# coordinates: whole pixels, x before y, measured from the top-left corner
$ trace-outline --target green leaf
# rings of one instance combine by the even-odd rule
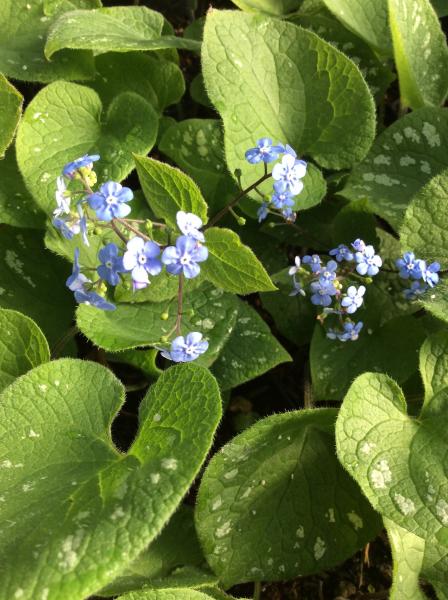
[[[448,92],[448,46],[438,18],[429,0],[415,0],[411,4],[406,0],[388,0],[390,25],[392,36],[395,60],[399,79],[401,103],[405,107],[416,109],[426,105],[437,106],[443,104]]]
[[[50,360],[50,353],[47,341],[41,330],[31,319],[16,311],[0,309],[0,328],[2,335],[0,346],[0,392],[18,377],[35,367]]]
[[[32,197],[26,188],[21,174],[18,168],[15,153],[15,147],[11,146],[6,152],[5,156],[0,162],[0,222],[18,227],[35,228],[44,228],[44,215],[38,208]]]
[[[16,89],[13,85],[9,83],[5,77],[0,72],[0,158],[4,156],[5,151],[12,141],[21,115],[23,97]]]
[[[152,587],[154,579],[161,579],[175,575],[177,569],[183,565],[190,565],[201,566],[205,561],[195,530],[193,516],[193,508],[182,504],[169,521],[158,538],[153,542],[129,565],[125,569],[116,580],[101,590],[101,595],[109,596],[121,594],[125,592],[140,589],[148,585]]]
[[[386,372],[399,383],[404,383],[417,369],[417,351],[424,338],[424,330],[414,318],[405,316],[396,318],[389,321],[381,327],[372,331],[365,325],[358,340],[354,343],[333,341],[327,338],[324,330],[320,324],[316,325],[310,348],[310,363],[313,386],[313,391],[320,400],[341,400],[355,377],[366,371]]]
[[[109,53],[100,55],[95,58],[95,65],[97,76],[95,80],[88,84],[99,94],[104,106],[108,105],[119,93],[132,91],[140,95],[158,111],[162,112],[168,106],[179,102],[185,91],[185,84],[182,72],[178,66],[170,61],[138,53],[121,54],[117,53]]]
[[[376,50],[383,54],[392,54],[392,48],[391,38],[388,21],[388,0],[323,0],[326,6],[347,28],[366,42]]]
[[[281,363],[293,360],[273,335],[265,322],[251,306],[241,300],[238,304],[238,313],[235,325],[218,358],[212,366],[212,372],[217,379],[221,390],[227,390],[242,384],[268,371]]]
[[[21,312],[32,318],[43,331],[52,347],[66,333],[72,322],[74,305],[71,294],[64,285],[70,270],[67,265],[43,247],[42,233],[31,230],[22,230],[2,225],[0,239],[0,306]]]
[[[67,10],[100,8],[102,5],[100,0],[44,0],[44,10],[45,14],[50,16],[63,9]]]
[[[54,23],[50,29],[45,47],[45,55],[49,59],[57,52],[65,48],[89,50],[94,50],[100,53],[111,52],[121,52],[155,50],[167,48],[181,48],[193,50],[200,50],[201,44],[197,41],[184,38],[178,38],[172,35],[163,35],[164,21],[163,15],[144,6],[102,8],[95,10],[77,10],[62,14]]]
[[[154,146],[158,125],[158,115],[151,106],[139,96],[130,92],[118,95],[103,115],[100,98],[92,89],[72,83],[56,82],[41,90],[28,105],[19,127],[16,146],[18,163],[26,184],[38,204],[48,213],[52,212],[54,205],[55,181],[65,164],[87,153],[98,153],[103,157],[95,166],[101,183],[107,180],[122,181],[134,167],[132,152],[146,153]]]
[[[198,591],[186,588],[179,588],[177,589],[169,589],[147,590],[129,593],[119,597],[118,600],[210,600],[211,596],[201,591]]]
[[[62,52],[50,62],[44,57],[44,45],[52,19],[44,13],[43,0],[3,0],[0,4],[0,26],[2,33],[0,45],[0,72],[11,78],[26,81],[50,82],[59,79],[70,79],[83,80],[94,76],[93,59],[90,52],[80,52],[66,51]],[[63,10],[65,5],[60,5]]]
[[[98,346],[110,351],[119,351],[144,346],[161,346],[160,338],[174,329],[177,313],[177,304],[168,301],[158,303],[118,304],[116,311],[103,311],[81,304],[77,310],[77,324],[81,331]],[[229,294],[223,294],[222,290],[214,290],[208,285],[187,295],[184,302],[182,329],[186,331],[201,331],[210,343],[209,349],[200,360],[210,364],[221,350],[235,323],[238,309],[237,298]],[[163,314],[168,312],[168,319],[162,319]]]
[[[447,168],[428,182],[413,198],[406,211],[403,224],[400,230],[400,239],[403,250],[413,250],[419,257],[433,261],[439,261],[445,270],[448,266],[448,217],[446,213],[446,204],[448,200],[448,170]]]
[[[337,169],[348,167],[365,156],[373,140],[375,128],[374,104],[373,99],[358,69],[347,57],[312,33],[290,23],[262,16],[229,11],[210,11],[206,22],[203,47],[203,71],[206,88],[211,100],[224,120],[226,157],[229,170],[241,169],[243,186],[253,183],[263,173],[262,166],[249,165],[244,157],[245,151],[254,146],[258,137],[269,136],[276,142],[289,143],[300,155],[308,154],[322,166]],[[267,193],[271,185],[268,181],[264,188]]]
[[[420,297],[419,305],[421,303],[425,309],[439,319],[445,322],[448,322],[448,284],[443,280],[434,288],[429,290]]]
[[[379,135],[365,160],[354,168],[341,194],[351,200],[363,199],[367,200],[372,211],[384,218],[396,228],[400,225],[406,208],[413,196],[433,177],[444,169],[448,159],[448,109],[423,108],[401,118]]]
[[[199,489],[196,512],[196,527],[209,564],[225,586],[247,581],[283,580],[322,571],[342,562],[375,535],[380,525],[377,518],[357,488],[338,463],[334,451],[334,423],[336,412],[333,408],[320,410],[291,412],[266,418],[234,438],[213,457],[206,470]]]
[[[423,382],[425,390],[425,404],[429,403],[432,397],[448,386],[448,334],[445,329],[428,337],[422,346],[420,352],[420,372]]]
[[[207,205],[198,187],[193,180],[180,170],[154,159],[141,156],[134,156],[137,171],[143,192],[150,207],[157,217],[165,219],[167,223],[173,227],[177,227],[176,222],[176,213],[180,210],[193,213],[200,217],[205,224],[207,220]]]
[[[221,412],[221,401],[217,384],[207,370],[194,365],[184,365],[167,370],[146,395],[140,409],[140,427],[136,438],[127,454],[119,453],[111,441],[110,425],[124,401],[124,388],[110,371],[97,364],[84,361],[65,359],[37,367],[8,387],[0,399],[1,421],[2,493],[6,501],[2,505],[2,522],[9,525],[7,533],[1,537],[0,550],[5,571],[1,578],[2,592],[6,598],[63,598],[67,600],[83,600],[114,579],[158,534],[180,502],[197,473],[209,449]]]
[[[229,229],[212,227],[206,231],[206,244],[209,251],[209,258],[200,266],[204,276],[216,286],[230,292],[244,295],[260,291],[272,291],[276,289],[264,267],[249,247],[243,245],[238,235]]]
[[[448,5],[445,0],[432,0],[432,4],[434,8],[434,9],[439,17],[443,17],[448,15]]]
[[[298,9],[300,4],[300,0],[232,0],[233,3],[241,9],[250,12],[257,12],[273,16],[279,16],[288,14]]]

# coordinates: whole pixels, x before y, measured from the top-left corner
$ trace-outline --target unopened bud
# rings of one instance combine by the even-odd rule
[[[237,219],[237,224],[240,226],[244,226],[246,223],[246,219],[244,217],[240,216],[238,216]]]
[[[168,336],[164,335],[165,336],[161,336],[160,340],[163,344],[164,343],[168,342],[168,338],[169,340]]]
[[[165,321],[168,320],[169,316],[169,313],[167,312],[163,312],[160,316],[161,319]]]
[[[242,176],[242,172],[241,169],[235,169],[234,174],[237,179],[238,179]]]

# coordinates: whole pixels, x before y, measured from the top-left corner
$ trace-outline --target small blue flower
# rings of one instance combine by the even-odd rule
[[[162,268],[161,261],[157,258],[161,252],[159,246],[152,241],[146,241],[140,237],[133,237],[127,244],[127,250],[123,257],[123,268],[127,271],[131,271],[131,275],[133,282],[133,290],[144,289],[149,283],[148,273],[154,276],[161,272]]]
[[[66,217],[62,218],[58,217],[52,220],[52,224],[58,229],[59,229],[64,238],[70,240],[76,235],[80,233],[80,228],[79,219],[75,219]]]
[[[434,287],[439,281],[439,277],[438,273],[441,267],[438,262],[434,262],[427,266],[425,262],[425,267],[422,271],[422,278],[424,282],[428,284],[429,287]]]
[[[295,264],[295,265],[289,268],[288,274],[292,276],[294,276],[299,270],[301,266],[301,260],[299,256],[296,256],[294,260]]]
[[[355,251],[363,253],[365,251],[366,247],[366,246],[365,242],[361,239],[357,238],[352,244],[352,248],[353,247]]]
[[[301,283],[299,282],[294,278],[293,281],[293,289],[289,294],[289,296],[295,296],[299,294],[303,296],[307,296],[303,288]]]
[[[359,334],[363,326],[363,322],[359,322],[355,324],[349,321],[348,321],[343,324],[344,331],[342,332],[332,329],[327,332],[327,337],[330,339],[337,339],[342,342],[351,341],[355,341],[359,338]]]
[[[397,259],[395,263],[399,270],[399,276],[404,279],[407,279],[411,278],[416,280],[421,278],[425,267],[426,266],[424,261],[420,259],[416,259],[414,252],[405,252],[402,258]]]
[[[100,155],[87,155],[87,154],[82,157],[75,160],[65,165],[63,169],[63,175],[69,178],[73,178],[75,174],[79,169],[83,167],[92,168],[94,162],[100,159]]]
[[[79,255],[79,248],[76,248],[74,254],[74,262],[73,266],[72,273],[66,280],[66,285],[70,290],[74,292],[80,290],[84,290],[84,285],[92,282],[87,277],[80,272]]]
[[[290,208],[285,208],[282,212],[283,217],[288,221],[293,222],[296,220],[296,213]]]
[[[294,200],[292,195],[288,191],[280,192],[275,192],[275,190],[271,198],[271,202],[274,207],[279,210],[283,210],[288,208],[292,208],[294,205]]]
[[[324,284],[325,283],[334,281],[336,277],[336,270],[338,266],[337,261],[329,260],[327,264],[324,269],[320,271],[319,281]]]
[[[307,163],[302,160],[297,160],[291,153],[286,153],[283,157],[281,163],[277,163],[274,167],[272,172],[272,176],[275,181],[274,188],[277,193],[281,193],[288,192],[294,196],[298,195],[302,190],[304,186],[301,180],[306,174],[307,168]]]
[[[408,300],[414,300],[426,292],[430,288],[424,284],[419,281],[412,281],[410,288],[403,291],[404,297]]]
[[[363,301],[363,297],[366,290],[365,286],[361,285],[358,289],[354,286],[349,286],[347,290],[346,296],[342,299],[341,304],[346,310],[347,314],[352,314],[362,305]]]
[[[176,215],[176,221],[179,228],[182,233],[191,237],[200,242],[205,242],[205,238],[203,233],[199,231],[203,224],[202,220],[196,215],[192,213],[187,213],[183,211],[178,211]]]
[[[118,255],[118,247],[113,243],[109,243],[100,250],[98,256],[102,264],[97,267],[97,271],[100,277],[115,287],[120,281],[119,273],[122,273],[126,271],[123,264],[123,257]]]
[[[202,339],[202,334],[198,332],[190,332],[184,339],[184,336],[178,336],[172,341],[170,351],[163,351],[162,355],[166,358],[175,362],[189,362],[197,359],[199,356],[207,351],[209,345],[207,341]]]
[[[133,193],[130,188],[122,187],[118,182],[109,181],[101,186],[100,191],[90,195],[88,199],[90,207],[96,212],[98,219],[108,222],[115,218],[124,218],[131,212],[131,208],[127,203],[133,199]]]
[[[256,147],[246,151],[245,156],[247,161],[252,164],[256,164],[262,161],[265,163],[271,162],[277,159],[280,153],[284,151],[283,145],[279,144],[275,146],[272,145],[272,139],[266,138],[262,138],[257,141]]]
[[[208,251],[206,247],[202,245],[194,239],[188,236],[180,236],[176,241],[176,245],[165,248],[162,255],[162,261],[166,266],[167,271],[172,274],[178,275],[182,272],[187,279],[195,278],[200,272],[200,267],[197,263],[205,261],[208,257]]]
[[[312,272],[316,274],[320,273],[321,269],[321,260],[319,256],[320,255],[315,254],[313,255],[305,255],[302,259],[302,263],[309,266]]]
[[[64,178],[59,176],[56,181],[57,181],[57,190],[55,196],[57,204],[57,208],[53,212],[53,217],[57,218],[64,214],[70,214],[70,194],[67,190]]]
[[[379,269],[382,265],[382,260],[380,256],[375,254],[375,251],[372,245],[366,245],[364,251],[357,251],[355,254],[355,259],[357,263],[356,270],[359,274],[363,276],[367,275],[371,277],[376,275],[379,271]]]
[[[258,222],[260,223],[267,218],[268,214],[269,214],[268,205],[267,203],[263,202],[257,211]]]
[[[80,231],[82,236],[83,242],[86,246],[90,246],[90,244],[88,238],[88,234],[87,221],[83,211],[81,203],[77,203],[77,209],[79,216],[79,223]]]
[[[311,283],[311,290],[313,294],[311,297],[311,301],[314,305],[326,307],[330,305],[332,301],[332,296],[336,295],[337,291],[331,282],[319,281],[315,281]]]
[[[104,298],[95,292],[91,291],[86,291],[83,289],[75,291],[74,295],[77,302],[93,306],[100,309],[105,310],[114,310],[117,308],[114,304],[109,302]]]
[[[344,260],[347,261],[352,261],[354,257],[354,255],[346,245],[342,244],[341,243],[338,247],[333,249],[329,252],[330,256],[334,256],[336,260],[336,261],[340,262]]]

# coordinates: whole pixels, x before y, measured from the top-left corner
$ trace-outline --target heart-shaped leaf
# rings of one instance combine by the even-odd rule
[[[111,441],[110,426],[124,399],[124,390],[119,381],[104,367],[85,361],[64,359],[37,367],[8,387],[1,396],[1,492],[5,502],[1,503],[3,530],[0,547],[4,571],[0,577],[2,593],[5,597],[29,600],[36,598],[82,600],[113,580],[145,547],[160,531],[189,487],[209,449],[221,413],[221,402],[217,384],[207,370],[195,365],[184,365],[167,370],[146,395],[140,410],[140,428],[135,440],[127,454],[119,453]]]
[[[0,72],[0,157],[3,157],[5,150],[10,144],[12,140],[20,118],[23,99],[22,95],[18,92],[14,86],[10,84],[4,76]]]
[[[208,563],[226,586],[245,581],[280,580],[321,571],[343,561],[375,535],[381,524],[358,489],[337,462],[334,452],[334,422],[337,412],[332,409],[290,412],[265,418],[232,440],[213,457],[203,477],[199,491],[196,512],[196,526]]]
[[[158,127],[158,116],[154,109],[139,95],[129,92],[121,94],[114,99],[104,115],[102,111],[102,104],[96,92],[84,86],[63,82],[56,82],[42,89],[28,105],[18,130],[16,146],[18,163],[26,184],[38,204],[49,214],[54,208],[55,182],[65,164],[87,153],[97,153],[103,156],[95,166],[101,183],[107,180],[122,181],[134,167],[132,152],[146,153],[154,146]]]
[[[243,10],[250,12],[258,12],[274,16],[279,16],[291,13],[298,8],[300,4],[300,0],[232,0],[234,4]]]

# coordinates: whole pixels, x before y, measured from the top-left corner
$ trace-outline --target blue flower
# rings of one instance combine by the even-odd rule
[[[70,290],[74,292],[80,290],[84,290],[84,284],[92,282],[84,274],[80,273],[79,254],[79,248],[76,248],[74,254],[74,262],[73,266],[72,273],[66,280],[66,285]]]
[[[348,321],[343,324],[343,333],[331,328],[327,333],[327,337],[330,339],[337,339],[342,342],[350,341],[355,341],[359,338],[359,334],[363,326],[363,322],[359,322],[355,324],[349,321]]]
[[[325,267],[325,269],[320,271],[320,275],[319,280],[322,283],[333,282],[336,277],[336,270],[338,266],[337,261],[330,260]]]
[[[272,145],[272,139],[266,138],[262,138],[257,141],[257,144],[255,148],[250,149],[245,152],[245,156],[247,161],[252,164],[256,164],[262,161],[265,163],[271,162],[277,159],[280,153],[284,151],[283,145],[279,144],[275,146]]]
[[[131,271],[131,275],[133,282],[133,291],[144,288],[149,284],[148,274],[155,275],[159,274],[162,269],[161,261],[157,258],[161,252],[159,246],[152,241],[146,241],[140,237],[133,237],[127,244],[127,250],[123,257],[123,266],[126,271]]]
[[[311,283],[311,291],[314,293],[311,297],[311,301],[314,305],[321,306],[325,307],[330,305],[332,301],[332,296],[336,295],[337,291],[331,282],[319,281],[315,281]]]
[[[352,314],[362,305],[363,301],[363,297],[366,290],[365,286],[361,285],[358,289],[354,286],[348,287],[347,291],[346,296],[342,299],[341,304],[346,310],[347,314]]]
[[[353,247],[355,251],[360,252],[364,252],[366,248],[366,246],[365,242],[361,239],[357,238],[352,244],[352,248]]]
[[[299,282],[294,278],[293,281],[293,289],[289,294],[289,296],[295,296],[299,294],[303,296],[307,296],[303,288],[301,283]]]
[[[163,251],[162,257],[162,261],[166,266],[167,271],[172,274],[177,275],[183,273],[187,279],[191,279],[200,274],[200,267],[197,263],[205,261],[208,257],[208,251],[206,247],[202,245],[194,239],[188,236],[180,236],[176,241],[176,245],[168,247]]]
[[[424,263],[426,268],[423,268],[422,273],[422,278],[424,282],[428,284],[431,288],[435,286],[439,281],[439,277],[438,273],[441,267],[438,262],[434,262],[426,267],[426,263]]]
[[[88,234],[87,221],[80,203],[78,203],[77,208],[79,216],[79,226],[83,241],[83,242],[86,246],[90,246],[90,244],[88,238]]]
[[[285,208],[282,212],[283,217],[288,221],[293,222],[296,220],[296,213],[290,208]]]
[[[73,178],[76,172],[81,168],[86,167],[90,169],[93,167],[93,162],[100,159],[100,155],[87,155],[87,154],[82,157],[75,160],[65,165],[63,169],[63,175],[69,178]]]
[[[352,261],[354,257],[353,253],[350,250],[346,245],[342,244],[341,243],[338,247],[333,249],[329,252],[330,256],[334,256],[336,260],[336,261],[340,262],[344,260],[347,261]]]
[[[422,277],[423,271],[426,265],[424,261],[420,259],[416,259],[415,254],[411,252],[404,253],[402,258],[397,259],[395,264],[399,269],[399,274],[401,278],[405,279],[409,279],[410,277],[414,279],[419,279]]]
[[[423,294],[429,289],[427,285],[424,284],[419,281],[413,281],[409,289],[404,290],[403,293],[404,297],[408,300],[415,300],[419,296]]]
[[[70,240],[76,235],[80,232],[80,228],[79,219],[67,218],[68,217],[61,218],[57,217],[52,220],[52,224],[58,229],[59,229],[64,238]]]
[[[57,190],[55,194],[57,204],[57,208],[53,212],[53,217],[57,218],[64,214],[70,214],[70,194],[67,190],[64,178],[59,176],[56,181],[57,183]]]
[[[297,160],[291,153],[286,153],[283,157],[281,163],[277,163],[274,167],[272,172],[272,176],[275,181],[274,188],[277,193],[281,193],[288,192],[294,196],[298,195],[302,190],[304,186],[301,180],[306,174],[307,164],[304,160]]]
[[[321,260],[319,256],[320,255],[315,254],[313,255],[305,255],[302,259],[302,263],[308,265],[313,273],[317,274],[320,272],[321,268]]]
[[[182,336],[178,336],[172,341],[170,351],[163,351],[162,355],[166,358],[175,362],[189,362],[197,359],[199,356],[207,351],[209,345],[207,341],[202,339],[202,334],[198,332],[190,332],[185,338]]]
[[[367,275],[371,277],[375,275],[379,272],[379,269],[382,265],[382,260],[380,256],[375,254],[375,251],[372,245],[366,245],[364,251],[357,251],[355,254],[355,259],[357,263],[356,270],[359,274],[363,276]]]
[[[271,202],[274,207],[279,210],[290,208],[294,206],[294,200],[292,195],[288,191],[280,192],[275,192],[275,190],[271,198]]]
[[[265,220],[269,213],[268,206],[268,204],[264,202],[259,208],[257,211],[258,222],[263,222],[261,221]]]
[[[294,276],[299,270],[301,266],[301,260],[299,256],[296,256],[294,260],[295,264],[295,265],[289,268],[288,274],[292,276]]]
[[[176,221],[179,228],[182,233],[191,237],[203,243],[205,240],[204,234],[200,231],[199,231],[203,224],[202,220],[196,215],[192,213],[187,213],[183,211],[178,211],[176,215]]]
[[[123,258],[118,255],[118,247],[113,243],[109,243],[100,250],[98,256],[102,264],[97,267],[97,271],[100,277],[115,287],[120,281],[119,273],[122,273],[126,271],[123,264]]]
[[[90,195],[88,199],[90,207],[96,212],[98,219],[105,221],[110,221],[115,218],[124,218],[131,212],[131,208],[127,203],[133,199],[133,193],[130,188],[122,187],[118,182],[109,181],[101,186],[100,191]]]
[[[86,291],[82,289],[75,291],[74,295],[77,302],[81,304],[82,303],[93,306],[100,309],[105,310],[115,310],[116,306],[108,301],[104,298],[95,292],[91,291]]]

